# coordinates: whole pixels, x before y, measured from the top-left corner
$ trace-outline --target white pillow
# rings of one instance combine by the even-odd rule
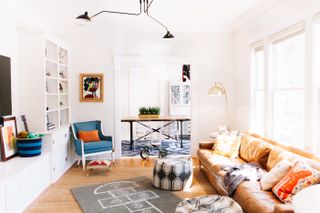
[[[291,162],[285,159],[276,164],[272,169],[261,178],[260,182],[262,190],[269,190],[276,184],[288,173],[291,168],[292,164]]]

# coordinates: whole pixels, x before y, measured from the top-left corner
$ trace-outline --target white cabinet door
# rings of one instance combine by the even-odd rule
[[[3,183],[0,183],[0,213],[6,213],[6,201],[5,196],[6,198],[5,193],[5,187]]]
[[[40,195],[49,185],[51,181],[50,172],[50,161],[49,154],[46,154],[38,161],[33,165],[32,166],[33,191],[34,197],[36,197]]]
[[[31,202],[34,199],[33,195],[32,174],[31,176],[30,173],[29,169],[24,169],[24,170],[18,173],[13,177],[8,180],[6,186],[6,200],[7,212],[10,213],[22,212]]]
[[[60,162],[59,161],[61,157],[61,155],[59,147],[59,137],[58,132],[55,132],[52,136],[52,142],[51,140],[52,145],[51,156],[52,166],[51,164],[52,180],[55,182],[59,177],[59,166]]]
[[[58,131],[53,134],[52,145],[52,156],[53,176],[53,180],[55,181],[64,174],[64,173],[69,166],[72,161],[69,155],[70,151],[69,134],[69,128],[65,128]]]

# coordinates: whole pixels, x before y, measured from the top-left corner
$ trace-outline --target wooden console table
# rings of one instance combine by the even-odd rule
[[[139,140],[155,132],[157,132],[167,137],[172,138],[170,135],[166,134],[160,132],[161,129],[175,122],[181,123],[180,124],[180,145],[182,149],[183,147],[183,143],[182,139],[183,133],[183,122],[192,120],[188,117],[184,116],[162,116],[158,118],[147,118],[131,117],[127,117],[122,119],[121,122],[128,122],[130,125],[130,150],[131,148],[132,150],[134,141],[133,136],[133,123],[135,122],[151,130],[144,135],[135,140]],[[169,122],[164,125],[157,128],[155,128],[151,127],[144,123],[145,122]]]

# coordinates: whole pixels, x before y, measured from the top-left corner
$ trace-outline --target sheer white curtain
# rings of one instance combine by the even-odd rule
[[[272,134],[275,139],[292,146],[300,147],[304,147],[305,121],[305,66],[306,68],[305,59],[305,35],[304,31],[299,31],[287,35],[272,42],[272,64],[270,76],[272,103]]]
[[[314,137],[315,145],[314,147],[319,154],[320,152],[320,71],[319,73],[320,67],[320,15],[318,15],[315,22],[314,27],[314,36],[315,40],[314,51],[314,58],[313,56],[314,66],[313,73],[314,79],[313,77],[314,83],[314,97],[313,95],[314,101],[314,108],[313,106],[314,112]]]
[[[251,110],[252,108],[251,120],[250,131],[263,135],[264,133],[264,92],[265,94],[264,87],[264,50],[262,44],[260,44],[253,47],[252,54],[252,84],[251,82],[252,88],[252,95]]]

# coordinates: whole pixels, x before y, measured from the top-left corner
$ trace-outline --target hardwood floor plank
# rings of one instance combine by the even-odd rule
[[[75,164],[65,173],[63,177],[53,184],[36,200],[27,208],[26,213],[78,213],[82,212],[79,206],[75,200],[70,190],[73,188],[103,183],[142,176],[148,177],[152,181],[152,175],[154,159],[144,160],[137,158],[129,158],[125,159],[117,160],[110,173],[106,175],[104,171],[100,170],[93,171],[91,172],[83,172],[81,166],[79,167]],[[199,196],[205,194],[216,194],[216,192],[199,169],[198,164],[198,159],[193,159],[194,171],[193,183],[190,191],[184,191],[172,192],[177,196],[183,198]],[[89,176],[86,175],[89,173]]]

